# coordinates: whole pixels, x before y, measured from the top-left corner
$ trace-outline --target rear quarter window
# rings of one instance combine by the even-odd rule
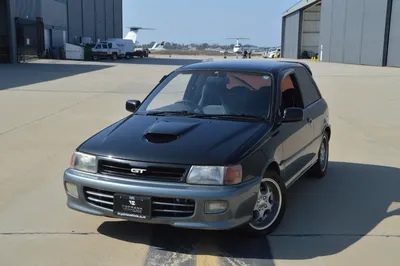
[[[305,107],[315,102],[321,98],[320,94],[313,81],[312,78],[306,69],[302,67],[299,67],[295,69],[296,76],[298,80],[303,100]]]

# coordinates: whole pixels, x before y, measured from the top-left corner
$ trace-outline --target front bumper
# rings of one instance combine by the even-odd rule
[[[210,229],[221,230],[234,228],[250,221],[253,216],[253,209],[255,205],[261,179],[257,178],[239,185],[231,186],[209,186],[191,185],[184,183],[160,182],[153,182],[112,177],[98,174],[93,174],[85,173],[71,169],[67,169],[64,173],[64,189],[66,181],[77,186],[78,194],[77,198],[67,193],[67,206],[72,209],[89,214],[117,218],[139,222],[159,224],[168,224],[177,227],[197,229]],[[193,215],[186,217],[177,217],[155,216],[148,220],[116,216],[112,209],[99,206],[88,201],[84,192],[87,188],[115,193],[121,193],[129,195],[143,196],[147,196],[159,198],[181,198],[193,200],[195,204]],[[228,202],[228,207],[225,212],[216,214],[205,214],[205,201],[219,201],[221,200]]]

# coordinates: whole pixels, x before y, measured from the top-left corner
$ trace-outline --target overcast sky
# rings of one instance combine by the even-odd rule
[[[127,26],[136,26],[156,28],[152,31],[140,31],[137,40],[141,43],[148,43],[152,41],[167,41],[181,43],[199,43],[203,42],[225,44],[230,44],[233,40],[226,40],[227,37],[248,37],[251,39],[241,42],[262,46],[275,46],[280,45],[281,33],[282,13],[299,0],[200,0],[196,1],[192,0],[123,0],[124,37],[128,31]]]

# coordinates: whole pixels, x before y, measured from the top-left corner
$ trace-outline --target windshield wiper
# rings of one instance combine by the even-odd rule
[[[225,119],[223,118],[230,119],[245,119],[260,120],[265,121],[266,119],[266,118],[259,116],[250,115],[246,114],[193,114],[193,117],[204,118],[218,118]]]
[[[246,114],[204,114],[196,113],[185,111],[155,111],[151,112],[148,112],[143,115],[150,116],[159,116],[172,115],[185,116],[195,118],[205,118],[224,119],[244,119],[259,120],[266,121],[266,118],[259,116],[250,115]]]
[[[194,115],[194,113],[186,111],[156,111],[152,112],[148,112],[144,114],[149,116],[153,115],[154,116],[171,115],[181,115],[183,116]]]

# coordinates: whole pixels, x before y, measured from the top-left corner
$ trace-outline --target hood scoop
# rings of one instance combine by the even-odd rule
[[[179,138],[179,136],[170,134],[154,133],[147,133],[143,136],[147,139],[146,140],[152,143],[166,143],[174,141]]]
[[[176,140],[186,133],[190,131],[199,125],[199,123],[187,122],[173,121],[162,120],[164,121],[158,121],[146,130],[144,136],[146,140],[152,143],[166,143],[171,142]]]

